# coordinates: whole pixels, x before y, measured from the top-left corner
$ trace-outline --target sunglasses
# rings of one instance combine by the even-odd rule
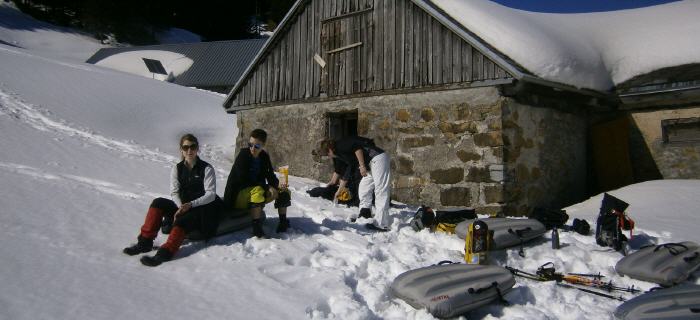
[[[188,145],[181,145],[181,149],[184,151],[192,150],[196,150],[198,149],[198,145],[196,144],[190,144]]]
[[[250,148],[261,149],[262,147],[262,145],[260,144],[256,144],[248,143],[248,147]]]

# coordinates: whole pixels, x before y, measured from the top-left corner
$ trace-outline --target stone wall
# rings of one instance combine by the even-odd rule
[[[571,198],[570,193],[580,196],[585,187],[585,118],[552,109],[529,107],[502,96],[495,87],[365,97],[325,102],[286,105],[245,110],[238,113],[239,143],[245,143],[251,130],[259,126],[269,132],[268,149],[275,165],[290,164],[290,174],[327,182],[331,171],[329,161],[313,156],[311,152],[327,132],[327,113],[358,110],[358,134],[371,138],[391,155],[393,199],[410,204],[425,204],[436,208],[457,207],[473,207],[480,213],[495,215],[505,213],[523,215],[532,206],[563,202],[556,197]]]
[[[563,108],[544,108],[521,104],[508,98],[503,104],[503,130],[505,149],[504,153],[506,182],[504,200],[509,204],[505,215],[527,215],[536,207],[545,207],[560,208],[582,200],[586,195],[586,149],[587,119],[585,113],[572,111],[581,109],[571,105],[565,112]]]
[[[700,143],[663,143],[661,120],[672,119],[700,117],[700,107],[691,107],[667,110],[637,111],[629,113],[632,121],[630,140],[630,156],[633,161],[632,165],[635,170],[635,178],[640,181],[649,180],[647,177],[659,178],[647,172],[651,170],[657,170],[661,177],[665,179],[700,179]],[[647,159],[647,157],[655,168],[642,170],[635,159]]]

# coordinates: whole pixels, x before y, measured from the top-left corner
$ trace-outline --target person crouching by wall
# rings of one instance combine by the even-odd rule
[[[228,177],[224,197],[224,202],[228,208],[241,209],[249,209],[253,220],[253,235],[258,238],[266,238],[262,225],[262,211],[265,204],[275,200],[274,206],[278,209],[279,221],[276,232],[286,232],[289,226],[289,222],[286,215],[287,209],[291,204],[291,198],[287,185],[279,181],[274,172],[269,155],[264,148],[267,138],[267,133],[261,129],[255,129],[250,134],[248,146],[240,149]]]
[[[224,202],[216,195],[216,180],[214,168],[209,164],[198,157],[199,145],[198,140],[193,134],[186,134],[181,137],[180,142],[181,161],[172,167],[170,181],[171,199],[157,198],[153,200],[146,215],[145,221],[137,238],[137,243],[122,250],[127,255],[135,255],[151,251],[158,231],[162,227],[163,234],[169,234],[167,241],[160,247],[154,256],[143,256],[140,261],[147,266],[157,266],[164,262],[171,260],[179,249],[187,233],[198,229],[207,238],[214,235],[218,226],[218,218]]]
[[[319,144],[319,155],[332,157],[334,161],[339,161],[345,163],[346,172],[342,175],[339,188],[335,195],[336,199],[346,186],[354,168],[358,168],[362,178],[359,183],[360,212],[359,217],[372,218],[371,208],[373,199],[376,209],[375,221],[366,225],[369,229],[377,231],[388,231],[391,223],[389,214],[391,190],[391,183],[390,160],[388,154],[374,144],[373,140],[363,137],[355,136],[347,137],[338,140],[324,139]]]

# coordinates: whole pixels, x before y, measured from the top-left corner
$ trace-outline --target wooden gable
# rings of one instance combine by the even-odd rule
[[[437,87],[446,85],[493,81],[514,78],[510,73],[410,0],[300,0],[291,11],[230,94],[225,105],[230,112],[251,108],[261,104],[286,103],[318,98],[336,97],[369,93],[393,92],[400,90]]]

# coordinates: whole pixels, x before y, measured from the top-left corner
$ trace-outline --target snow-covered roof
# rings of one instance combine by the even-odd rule
[[[617,85],[637,76],[663,68],[700,62],[700,42],[696,41],[694,35],[700,34],[700,1],[688,0],[615,11],[572,13],[548,13],[520,10],[488,0],[413,0],[417,3],[426,3],[438,9],[438,13],[450,18],[491,46],[523,67],[536,76],[551,81],[565,84],[580,88],[608,91]]]
[[[182,43],[127,47],[107,48],[100,49],[85,62],[148,77],[152,76],[140,58],[154,59],[162,62],[167,72],[175,76],[174,83],[186,86],[200,87],[223,86],[233,86],[267,39],[248,39],[244,40],[237,40],[191,43]]]

